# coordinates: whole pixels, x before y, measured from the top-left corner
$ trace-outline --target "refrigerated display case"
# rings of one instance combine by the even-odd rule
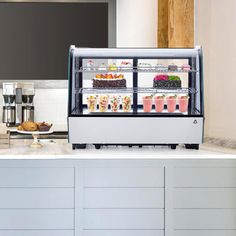
[[[158,145],[168,145],[174,150],[178,144],[183,144],[186,148],[199,149],[199,144],[203,143],[204,125],[203,76],[202,69],[202,50],[199,46],[189,49],[162,49],[156,48],[152,49],[118,48],[78,48],[72,45],[69,51],[68,74],[68,137],[73,149],[86,148],[86,144],[93,144],[98,149],[103,145],[125,145],[129,146]]]

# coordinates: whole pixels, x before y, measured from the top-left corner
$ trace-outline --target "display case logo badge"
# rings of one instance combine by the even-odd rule
[[[198,123],[196,119],[195,119],[193,123],[193,124],[197,124]]]

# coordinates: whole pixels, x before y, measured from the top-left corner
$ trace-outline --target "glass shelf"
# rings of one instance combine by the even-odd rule
[[[186,71],[188,70],[182,70],[181,66],[180,68],[179,66],[177,70],[168,70],[168,68],[164,69],[160,69],[153,67],[147,68],[149,67],[132,67],[128,68],[116,67],[116,70],[111,70],[107,67],[103,69],[102,69],[98,67],[91,67],[93,68],[87,67],[82,67],[78,70],[76,70],[76,72],[91,73],[102,73],[100,74],[107,73],[131,73],[135,72],[140,73],[195,73],[199,71],[193,69],[193,70]]]
[[[140,88],[80,88],[78,92],[81,94],[110,94],[118,93],[116,94],[123,93],[121,94],[134,93],[148,93],[155,94],[159,93],[166,94],[172,93],[177,94],[190,94],[197,93],[197,90],[193,88],[168,88],[164,89],[156,88],[147,88],[141,87],[143,88],[138,87]]]
[[[121,107],[120,107],[118,111],[117,112],[113,112],[109,109],[105,112],[100,112],[98,108],[97,109],[97,110],[93,112],[89,112],[87,108],[84,108],[83,110],[83,114],[86,115],[119,115],[126,115],[133,114],[133,110],[132,110],[129,112],[124,112]],[[168,109],[165,109],[161,112],[159,113],[154,110],[156,109],[152,109],[151,112],[144,112],[142,108],[139,108],[137,112],[137,114],[143,115],[141,114],[152,115],[171,115],[186,115],[189,113],[187,112],[182,113],[176,108],[175,112],[171,113],[166,110]]]

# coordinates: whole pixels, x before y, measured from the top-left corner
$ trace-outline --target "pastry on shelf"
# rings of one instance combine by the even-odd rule
[[[190,65],[188,64],[183,64],[181,68],[183,71],[190,71],[191,69]]]
[[[94,70],[94,64],[93,60],[88,60],[87,64],[86,65],[86,70]]]
[[[105,71],[107,70],[105,63],[103,63],[99,66],[98,70]]]
[[[52,126],[52,124],[49,124],[45,122],[38,122],[37,125],[39,131],[45,131],[45,132],[50,130],[50,129]]]
[[[96,74],[95,78],[93,80],[93,88],[126,88],[126,79],[125,79],[123,74]]]
[[[141,61],[138,65],[138,69],[141,71],[147,71],[153,69],[152,65],[149,63],[141,63]]]
[[[158,71],[167,71],[168,70],[167,66],[160,64],[156,64],[155,69]]]
[[[120,69],[123,70],[131,70],[133,66],[131,62],[126,61],[122,61],[120,65]]]
[[[174,64],[170,64],[169,66],[168,64],[168,70],[171,71],[178,71],[178,66]]]
[[[171,75],[162,74],[160,75],[156,75],[153,80],[153,87],[156,88],[165,88],[163,89],[167,88],[171,89],[172,88],[181,88],[181,80],[179,76]]]
[[[109,65],[109,70],[112,71],[116,71],[117,69],[117,67],[115,63],[113,63]]]

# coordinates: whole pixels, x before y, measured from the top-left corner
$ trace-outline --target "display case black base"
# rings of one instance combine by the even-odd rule
[[[199,150],[199,144],[185,144],[185,148],[188,149],[192,149]]]
[[[86,144],[72,144],[72,148],[73,150],[78,149],[85,149],[86,148]]]
[[[171,144],[170,147],[172,150],[175,150],[177,146],[177,144]]]
[[[143,148],[141,147],[145,146],[167,146],[171,148],[173,150],[175,150],[178,145],[179,144],[95,144],[94,143],[95,149],[99,149],[103,146],[126,146],[130,148],[135,147]]]
[[[142,148],[144,146],[168,146],[173,150],[175,150],[177,148],[178,144],[94,144],[95,149],[101,149],[102,146],[128,146],[129,148],[136,147]],[[86,144],[72,144],[72,148],[73,150],[80,149],[86,149]],[[185,144],[185,148],[188,149],[192,149],[199,150],[199,144]]]

